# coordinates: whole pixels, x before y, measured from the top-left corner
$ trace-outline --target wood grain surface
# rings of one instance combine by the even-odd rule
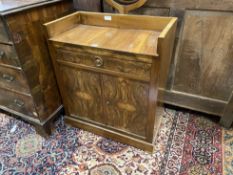
[[[158,128],[160,119],[156,114],[156,109],[161,63],[164,62],[163,70],[166,75],[169,68],[164,67],[170,60],[175,35],[176,23],[176,18],[165,18],[144,16],[126,15],[118,15],[84,12],[77,12],[46,24],[45,25],[49,40],[49,46],[58,82],[67,116],[65,120],[70,124],[104,136],[112,138],[148,151],[153,151],[153,146],[154,134]],[[104,20],[106,16],[112,18],[111,22]],[[152,49],[147,46],[151,44],[151,39],[154,45]],[[132,48],[127,47],[129,43],[132,44]],[[157,57],[159,52],[162,57]]]
[[[18,56],[15,50],[14,46],[6,44],[0,44],[0,64],[3,65],[10,65],[14,67],[18,67],[22,66],[20,64],[20,60],[19,62]]]
[[[233,15],[228,13],[193,11],[190,10],[186,12],[184,27],[182,37],[180,40],[180,44],[174,83],[173,88],[175,90],[207,97],[220,100],[227,101],[233,89],[233,65],[232,61],[233,51],[231,47],[233,44],[233,23],[228,21],[233,21]]]
[[[75,28],[65,32],[58,36],[53,38],[54,41],[71,43],[74,44],[101,48],[113,50],[119,50],[134,53],[153,55],[156,55],[157,48],[157,42],[160,32],[154,31],[145,30],[125,29],[106,27],[101,27],[86,25],[80,25]],[[127,40],[123,40],[123,38],[127,38]]]
[[[67,14],[72,11],[72,2],[68,0],[34,1],[23,0],[25,1],[11,0],[7,1],[3,0],[0,4],[0,9],[5,10],[0,12],[1,19],[0,22],[0,78],[0,108],[7,112],[17,116],[26,121],[35,125],[41,133],[51,133],[50,123],[60,112],[62,105],[54,74],[44,33],[43,24],[44,23]]]
[[[7,32],[6,26],[3,20],[2,19],[1,15],[0,17],[0,32],[1,30],[0,35],[0,43],[9,43],[10,40]]]
[[[18,54],[19,59],[21,64],[24,69],[25,75],[31,89],[32,95],[34,99],[35,105],[41,119],[44,120],[54,111],[61,105],[61,103],[51,62],[43,32],[43,23],[49,21],[66,14],[70,11],[71,5],[68,1],[58,3],[57,5],[49,5],[45,7],[24,11],[20,13],[9,15],[7,17],[7,23],[13,39],[14,45]],[[20,23],[17,21],[21,21]]]
[[[9,89],[14,91],[18,91],[19,93],[23,93],[30,94],[30,90],[26,79],[22,70],[18,70],[13,68],[3,67],[5,66],[0,66],[0,85],[1,87]]]
[[[101,81],[103,92],[103,99],[104,113],[106,118],[105,120],[107,125],[124,131],[124,130],[139,136],[146,137],[146,129],[148,117],[148,104],[149,88],[149,84],[146,84],[135,81],[129,80],[122,77],[115,77],[107,75],[103,75]]]
[[[0,5],[0,12],[6,11],[9,10],[19,8],[23,6],[28,6],[34,4],[44,2],[49,0],[1,0]]]

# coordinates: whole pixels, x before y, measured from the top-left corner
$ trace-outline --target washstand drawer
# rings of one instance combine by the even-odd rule
[[[3,108],[7,108],[23,114],[26,115],[30,116],[34,118],[38,117],[37,116],[37,114],[35,110],[33,102],[32,97],[23,95],[16,93],[3,89],[0,88],[0,106]]]
[[[9,38],[7,32],[5,28],[5,26],[1,18],[0,20],[0,43],[8,43],[9,42]]]
[[[59,60],[71,62],[76,63],[80,65],[93,67],[116,72],[128,74],[144,79],[149,79],[151,70],[151,64],[149,63],[141,62],[132,60],[122,59],[112,56],[113,57],[102,55],[92,55],[92,54],[76,52],[75,50],[69,50],[61,48],[57,49],[57,59]]]
[[[0,64],[5,64],[14,66],[19,67],[20,67],[19,59],[18,58],[15,50],[13,46],[4,44],[0,44]]]
[[[29,88],[27,84],[27,82],[21,70],[19,70],[11,68],[0,66],[0,86],[6,88],[14,90],[19,92],[26,93],[30,94]]]

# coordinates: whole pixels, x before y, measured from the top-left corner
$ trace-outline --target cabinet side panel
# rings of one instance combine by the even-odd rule
[[[72,3],[68,1],[63,1],[43,6],[27,10],[13,14],[7,16],[7,21],[12,38],[22,66],[29,85],[31,89],[31,91],[37,111],[41,120],[45,120],[51,114],[61,105],[61,101],[57,87],[53,69],[50,58],[46,42],[44,35],[43,24],[46,22],[53,20],[66,14],[71,11],[72,7]]]

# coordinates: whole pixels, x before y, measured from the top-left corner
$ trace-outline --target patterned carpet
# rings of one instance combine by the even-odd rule
[[[206,118],[189,113],[167,109],[164,109],[160,115],[162,115],[162,121],[155,146],[155,150],[152,155],[132,147],[106,139],[88,132],[78,129],[69,127],[64,125],[62,118],[57,121],[56,126],[56,130],[52,136],[46,140],[36,134],[34,128],[27,124],[0,113],[0,175],[54,175],[107,175],[173,175],[177,174],[184,175],[220,175],[224,174],[229,175],[233,175],[233,130],[224,130],[217,124]]]

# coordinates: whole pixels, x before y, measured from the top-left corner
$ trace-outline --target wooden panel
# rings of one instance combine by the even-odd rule
[[[228,21],[233,21],[233,13],[193,11],[187,11],[182,37],[180,41],[180,45],[176,68],[175,79],[173,88],[174,90],[211,98],[227,101],[233,89],[233,48],[232,50],[233,42],[233,23]]]
[[[65,120],[66,124],[70,125],[75,127],[82,128],[90,132],[92,132],[102,136],[106,138],[110,138],[126,144],[134,146],[145,151],[148,151],[149,153],[153,153],[154,148],[154,144],[132,137],[122,134],[111,129],[107,129],[106,127],[96,125],[89,122],[79,120],[75,118],[67,116],[65,116]]]
[[[221,116],[223,113],[224,109],[227,104],[227,102],[210,98],[205,97],[201,96],[194,95],[187,93],[172,90],[168,90],[160,89],[159,91],[159,95],[158,97],[160,102],[164,102],[164,103],[179,107],[186,108],[196,111],[198,111],[209,114],[213,115],[217,115]]]
[[[43,31],[44,31],[43,26],[44,23],[59,17],[66,14],[71,11],[72,7],[70,6],[72,5],[70,1],[64,0],[66,1],[61,1],[54,4],[50,4],[46,6],[42,6],[32,9],[25,10],[19,13],[11,14],[6,17],[10,31],[13,37],[13,41],[28,82],[32,92],[36,107],[39,112],[41,119],[45,119],[57,109],[61,104],[58,90],[56,86],[56,82],[51,61],[50,58]]]
[[[143,80],[147,80],[149,81],[151,66],[151,64],[146,63],[142,62],[138,62],[127,60],[114,58],[114,54],[113,56],[97,55],[91,55],[84,52],[78,52],[74,50],[60,48],[58,49],[57,50],[57,59],[60,60],[76,63],[81,66],[91,66],[91,67],[103,70],[103,69],[120,73],[123,73],[138,77],[139,78]]]
[[[138,9],[131,12],[129,13],[132,14],[139,14],[144,15],[159,16],[169,16],[169,13],[170,9],[168,8],[156,8],[146,7],[142,7]]]
[[[148,3],[147,1],[146,6],[155,7],[167,7],[175,9],[191,9],[189,8],[195,9],[214,10],[218,10],[233,11],[233,1],[231,0],[155,0],[148,0]]]
[[[22,71],[20,70],[0,66],[0,86],[4,88],[11,89],[9,90],[17,91],[21,93],[25,93],[29,94],[30,92],[29,88],[27,84],[27,82]]]
[[[125,29],[144,30],[160,32],[164,30],[164,28],[168,25],[171,20],[176,20],[176,18],[172,17],[155,17],[135,15],[118,15],[109,13],[105,13],[85,12],[77,12],[49,23],[44,24],[47,28],[48,33],[49,37],[53,37],[70,29],[74,28],[79,24],[81,24],[89,26],[97,26],[106,28],[111,27],[109,28]],[[110,23],[109,20],[105,20],[106,15],[107,17],[112,19]]]
[[[0,18],[0,43],[8,43],[9,41],[9,39],[6,28],[5,27],[4,23],[1,17]]]
[[[0,89],[0,108],[6,110],[10,109],[23,114],[29,116],[29,117],[38,118],[37,114],[34,107],[33,101],[31,97],[8,91],[9,90]]]
[[[101,11],[101,0],[73,0],[74,5],[75,9],[79,10],[88,11],[97,11],[95,12]]]
[[[146,6],[153,7],[161,7],[178,8],[184,8],[182,9],[189,8],[193,8],[195,7],[197,3],[196,4],[196,0],[155,0],[157,1],[153,0],[148,0],[146,4]]]
[[[107,125],[121,130],[130,132],[140,136],[145,137],[146,135],[146,129],[148,117],[148,106],[149,86],[148,84],[140,83],[141,82],[132,81],[119,77],[115,77],[104,75],[102,77],[103,99],[104,97],[105,114]]]
[[[93,47],[97,47],[112,50],[118,50],[127,52],[132,53],[144,54],[149,55],[157,55],[157,42],[160,32],[155,31],[151,30],[144,30],[126,29],[107,27],[102,27],[87,25],[81,25],[81,24],[73,29],[71,29],[52,39],[53,41],[69,43],[77,45],[81,45]],[[122,38],[126,38],[127,36],[127,40],[122,41]],[[77,35],[78,33],[82,33],[82,35]]]
[[[12,65],[13,66],[20,67],[20,65],[18,57],[13,46],[4,44],[0,44],[0,64]]]
[[[0,6],[0,12],[1,12],[17,8],[25,6],[30,6],[28,5],[34,4],[45,1],[47,0],[2,0]]]
[[[102,114],[102,102],[100,82],[100,78],[99,74],[94,73],[68,67],[64,66],[60,66],[59,70],[61,73],[61,81],[63,85],[61,94],[62,94],[63,99],[67,114],[71,116],[75,116],[77,115],[82,118],[87,120],[87,119],[101,123],[105,123],[106,122]]]
[[[224,112],[220,121],[221,124],[226,127],[230,128],[232,126],[233,122],[233,91],[229,99],[229,101],[224,110]]]
[[[203,9],[218,10],[233,11],[233,1],[231,0],[203,0],[199,1],[196,2],[198,2],[197,7],[201,7]]]

